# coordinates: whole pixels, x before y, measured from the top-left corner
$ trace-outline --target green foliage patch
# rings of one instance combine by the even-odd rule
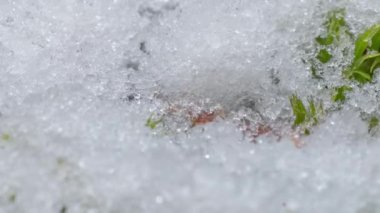
[[[293,95],[289,98],[293,113],[295,117],[293,125],[295,127],[301,127],[306,135],[310,134],[310,130],[308,128],[312,126],[314,126],[318,124],[321,117],[324,113],[323,106],[322,102],[315,103],[315,102],[312,98],[308,99],[308,107],[306,107],[302,100],[296,95]]]
[[[332,100],[335,102],[343,103],[346,99],[346,92],[351,91],[352,91],[352,88],[348,86],[339,86],[341,87],[336,87],[334,90],[334,92],[332,96]]]
[[[151,115],[146,121],[145,126],[153,130],[154,129],[156,129],[158,125],[162,122],[162,118],[155,119],[153,115]]]
[[[354,58],[352,63],[350,67],[344,72],[345,76],[352,80],[354,80],[362,84],[372,82],[375,70],[380,67],[380,24],[375,24],[363,33],[359,35],[355,43],[355,47]]]

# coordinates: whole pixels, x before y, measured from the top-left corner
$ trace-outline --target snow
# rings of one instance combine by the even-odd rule
[[[341,66],[350,64],[351,59],[340,54],[344,48],[352,53],[353,45],[347,41],[333,50],[336,56],[330,64],[320,66],[327,77],[322,83],[311,78],[309,66],[301,60],[312,57],[313,39],[323,31],[324,14],[333,8],[345,7],[347,15],[346,20],[355,36],[380,19],[380,5],[378,0],[324,1],[290,0],[112,0],[65,0],[57,1],[35,0],[2,0],[0,4],[0,213],[16,212],[45,213],[202,212],[253,212],[316,213],[323,212],[374,213],[380,211],[380,188],[379,133],[368,134],[368,124],[363,119],[363,113],[374,114],[379,111],[378,83],[362,86],[352,83],[354,91],[347,95],[347,101],[340,109],[329,110],[320,124],[313,128],[310,136],[300,136],[291,126],[293,118],[288,97],[296,92],[303,100],[311,96],[323,101],[326,108],[332,108],[331,93],[324,89],[342,85]],[[200,113],[204,111],[221,111],[212,122],[192,127],[189,113]],[[154,129],[146,128],[146,121],[150,117],[163,117],[165,125]],[[254,141],[247,129],[249,125],[262,127]],[[262,124],[270,124],[272,129],[268,133]]]

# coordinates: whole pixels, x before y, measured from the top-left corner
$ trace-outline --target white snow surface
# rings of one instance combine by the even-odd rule
[[[340,63],[350,64],[351,58],[334,58],[332,64],[324,67],[327,78],[323,83],[311,79],[309,67],[300,60],[308,56],[305,51],[322,31],[325,14],[333,8],[346,8],[346,19],[355,35],[380,20],[380,1],[376,0],[172,0],[0,0],[0,213],[202,213],[243,213],[247,212],[290,213],[380,213],[380,134],[368,134],[368,125],[361,117],[361,113],[376,113],[380,108],[378,76],[373,84],[362,87],[356,85],[342,109],[329,112],[320,124],[313,129],[311,135],[299,137],[291,128],[292,116],[288,97],[295,93],[305,100],[309,95],[323,100],[326,106],[332,105],[330,94],[322,89],[325,85],[336,86],[342,83]],[[218,107],[225,111],[225,116],[208,123],[190,128],[181,114],[169,119],[166,128],[150,129],[144,125],[151,114],[164,111],[174,103],[180,107],[194,106],[207,108]],[[281,137],[268,134],[258,137],[255,143],[243,135],[238,123],[240,117],[258,115],[282,129]],[[351,52],[354,45],[346,44]]]

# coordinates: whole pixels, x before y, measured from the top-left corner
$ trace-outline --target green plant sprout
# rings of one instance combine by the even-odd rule
[[[319,123],[319,119],[320,117],[323,113],[323,107],[322,102],[319,102],[319,105],[316,106],[313,99],[309,99],[308,101],[309,105],[309,111],[310,121],[312,125],[317,125]]]
[[[307,116],[307,112],[306,108],[303,103],[296,95],[292,95],[290,98],[290,101],[294,116],[295,116],[294,124],[292,125],[297,126],[305,122]]]
[[[344,76],[351,80],[357,81],[362,84],[372,82],[375,70],[380,67],[380,24],[375,24],[359,35],[355,42],[355,47],[353,60],[351,64],[347,69],[343,71]],[[328,20],[323,24],[326,28],[326,34],[323,36],[318,36],[315,40],[315,42],[322,46],[315,58],[323,64],[328,63],[333,56],[329,52],[327,47],[335,43],[339,42],[341,36],[345,34],[353,38],[353,35],[349,32],[349,28],[344,19],[345,13],[344,9],[339,9],[331,11],[327,14]],[[309,102],[309,110],[307,110],[300,99],[296,96],[292,96],[291,101],[294,116],[296,117],[293,126],[306,126],[310,121],[314,111],[313,104]],[[354,89],[345,85],[343,86],[335,87],[332,94],[332,101],[338,103],[342,103],[346,101],[346,93]],[[379,118],[373,116],[368,121],[368,132],[370,132],[379,125]],[[323,79],[318,74],[318,72],[315,60],[311,68],[313,78]],[[309,130],[305,128],[305,134],[310,134]],[[315,120],[318,121],[318,116]]]
[[[327,21],[323,24],[326,28],[326,36],[322,37],[323,36],[319,36],[315,39],[317,43],[323,46],[327,46],[333,44],[335,40],[339,42],[342,31],[347,34],[351,36],[351,34],[348,30],[348,27],[344,18],[345,16],[345,9],[341,8],[328,12],[327,17]]]
[[[326,64],[334,57],[329,51],[329,46],[334,45],[338,45],[340,41],[342,36],[347,36],[352,39],[353,35],[349,32],[349,28],[344,18],[346,13],[344,8],[338,8],[327,13],[326,17],[326,21],[324,23],[325,31],[324,35],[320,35],[315,38],[316,43],[323,47],[317,47],[315,58],[310,60],[311,66],[311,74],[313,78],[320,80],[324,78],[318,73],[317,66],[318,68],[318,63]]]
[[[379,120],[378,118],[373,116],[373,118],[372,116],[369,120],[368,133],[369,133],[375,128],[379,125]]]
[[[354,57],[353,61],[351,65],[348,69],[344,71],[344,75],[350,79],[358,82],[362,84],[372,82],[374,72],[380,65],[380,24],[375,24],[363,33],[359,35],[355,43],[355,48]]]
[[[309,135],[310,133],[309,127],[317,125],[319,122],[320,117],[323,115],[323,106],[321,101],[317,106],[313,99],[309,99],[308,102],[309,106],[307,109],[301,99],[296,96],[297,95],[292,95],[290,98],[290,102],[295,119],[293,125],[295,127],[300,127],[304,130],[304,134]]]
[[[352,88],[348,86],[342,86],[334,88],[334,91],[332,96],[332,100],[335,102],[343,103],[346,99],[346,92],[351,91],[352,91]]]
[[[162,118],[156,119],[153,118],[153,115],[151,115],[146,121],[145,126],[148,127],[153,130],[153,129],[157,129],[155,128],[159,125],[158,124],[162,123]]]

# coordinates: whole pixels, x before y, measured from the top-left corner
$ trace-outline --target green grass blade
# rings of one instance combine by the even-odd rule
[[[377,67],[378,68],[380,64],[380,57],[376,57],[378,58],[374,58],[376,59],[374,60],[370,69],[370,73],[373,74]]]
[[[305,122],[307,114],[306,108],[305,107],[302,101],[296,95],[292,95],[290,99],[290,101],[294,116],[295,116],[294,125],[297,126]]]
[[[380,31],[380,25],[378,25],[376,24],[360,35],[359,36],[355,44],[355,48],[354,59],[355,61],[360,58],[364,54],[366,50],[369,46],[371,41],[372,41],[374,36]],[[377,43],[376,44],[377,46]]]
[[[352,71],[352,77],[356,80],[361,83],[365,83],[373,81],[372,80],[372,76],[371,76],[367,73],[360,70],[356,70]]]

